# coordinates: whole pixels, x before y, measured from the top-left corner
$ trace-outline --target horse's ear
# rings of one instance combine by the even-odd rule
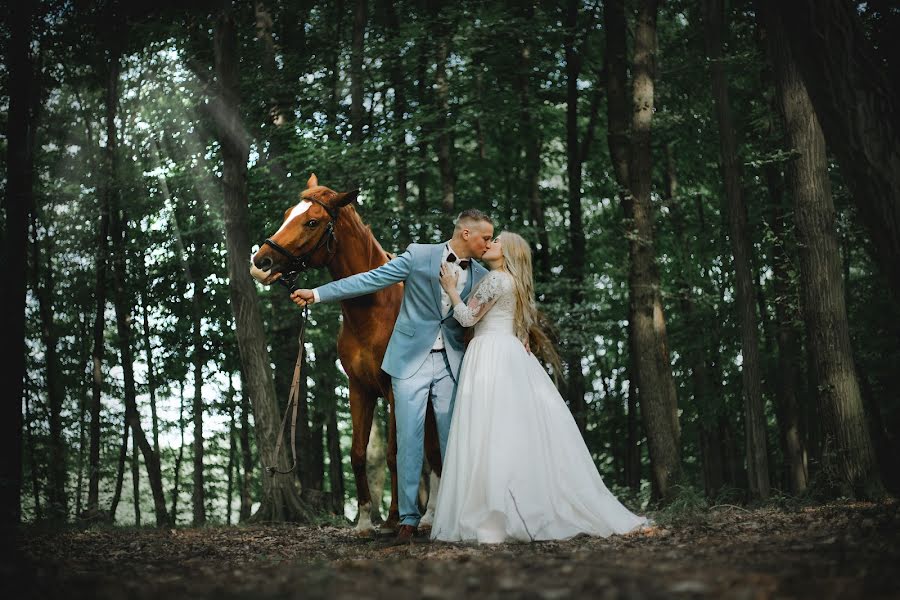
[[[338,193],[333,201],[333,205],[338,208],[343,207],[351,203],[351,202],[355,202],[359,193],[359,189],[346,192]]]
[[[317,177],[313,172],[307,182],[307,189],[310,189],[319,185],[318,182]]]

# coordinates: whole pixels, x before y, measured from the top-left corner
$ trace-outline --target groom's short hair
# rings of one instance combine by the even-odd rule
[[[458,214],[455,225],[455,231],[470,227],[476,223],[481,222],[488,223],[493,225],[493,221],[488,215],[477,209],[467,209]]]

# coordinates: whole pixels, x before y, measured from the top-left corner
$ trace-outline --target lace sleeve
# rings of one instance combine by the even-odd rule
[[[488,274],[479,284],[467,303],[460,302],[455,305],[453,311],[454,318],[464,327],[470,327],[477,323],[490,309],[501,295],[504,281],[501,274],[495,271]]]

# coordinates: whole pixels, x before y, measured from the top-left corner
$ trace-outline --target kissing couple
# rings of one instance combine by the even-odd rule
[[[290,298],[300,306],[321,302],[334,302],[369,294],[403,281],[403,301],[381,367],[391,378],[395,403],[400,524],[397,541],[411,541],[421,520],[417,498],[423,459],[424,431],[427,402],[432,404],[437,426],[443,467],[430,537],[434,540],[488,543],[566,539],[581,534],[600,536],[625,533],[647,526],[649,521],[628,511],[604,485],[567,405],[535,353],[559,365],[555,350],[539,324],[534,289],[530,246],[521,236],[507,230],[495,238],[492,218],[474,208],[459,213],[451,240],[437,244],[411,244],[407,250],[379,268],[332,282],[315,289],[295,289]],[[465,328],[474,327],[468,347],[464,341]]]

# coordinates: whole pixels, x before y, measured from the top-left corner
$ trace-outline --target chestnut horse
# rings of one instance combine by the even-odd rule
[[[333,279],[340,279],[376,268],[388,262],[389,257],[359,216],[354,205],[359,190],[339,193],[319,184],[316,175],[312,174],[298,204],[287,209],[281,226],[251,258],[251,275],[266,286],[278,281],[293,289],[294,280],[308,268],[327,268]],[[389,424],[387,460],[391,477],[391,504],[385,528],[394,530],[399,523],[396,464],[396,427],[391,379],[380,367],[402,302],[403,284],[399,283],[372,294],[342,301],[343,324],[337,339],[338,356],[349,380],[349,400],[352,423],[351,461],[356,484],[359,516],[356,528],[359,533],[371,533],[371,498],[366,469],[366,451],[378,397],[388,400]],[[425,454],[433,471],[440,474],[440,449],[432,414],[426,424]]]

